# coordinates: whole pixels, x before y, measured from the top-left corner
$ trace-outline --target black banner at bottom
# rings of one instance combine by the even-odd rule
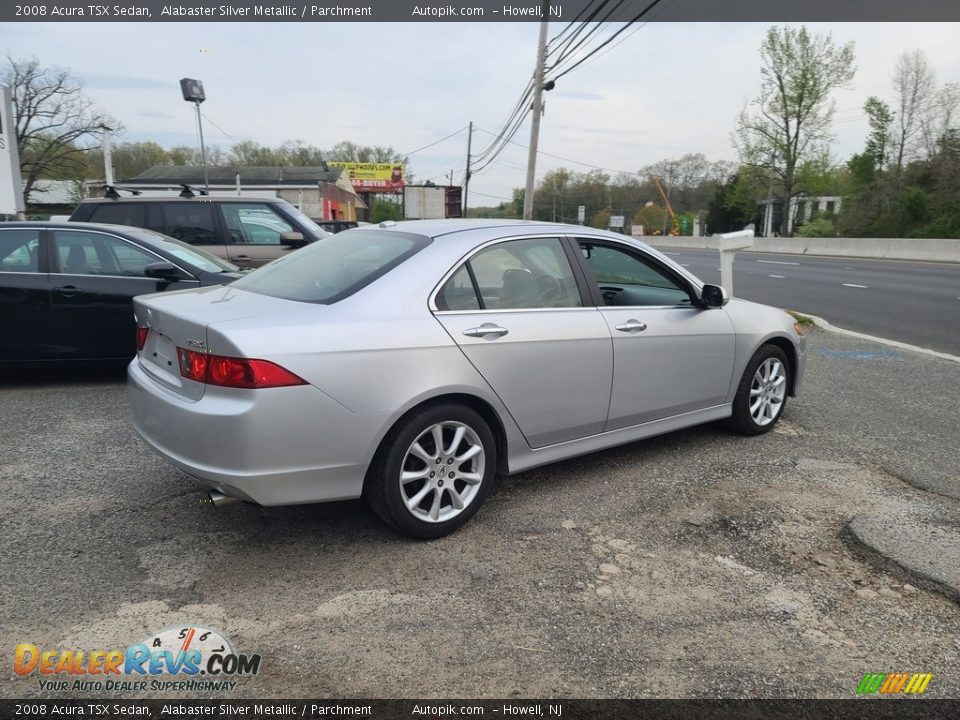
[[[926,720],[930,718],[960,718],[960,700],[942,699],[776,700],[438,700],[160,700],[104,700],[0,700],[0,718],[18,720],[75,717],[120,718],[242,718],[254,720],[285,718],[343,718],[416,720],[462,718],[589,720],[788,720],[813,718],[827,720]]]

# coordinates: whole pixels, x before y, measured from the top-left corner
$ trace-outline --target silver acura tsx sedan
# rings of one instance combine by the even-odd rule
[[[628,237],[579,226],[492,220],[444,220],[389,223],[341,232],[276,261],[227,286],[142,296],[134,300],[139,351],[128,370],[135,428],[163,457],[207,486],[215,494],[271,506],[365,497],[380,518],[402,533],[419,538],[441,537],[467,522],[501,476],[700,423],[724,419],[738,433],[756,436],[774,427],[789,396],[797,393],[805,362],[805,338],[791,316],[778,309],[728,297],[720,287],[705,284],[659,252]]]

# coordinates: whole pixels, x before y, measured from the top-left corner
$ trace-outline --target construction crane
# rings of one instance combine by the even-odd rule
[[[667,196],[663,189],[657,176],[651,176],[659,193],[665,204],[666,209],[672,221],[672,228],[670,232],[670,236],[680,236],[681,232],[679,220],[671,205]]]

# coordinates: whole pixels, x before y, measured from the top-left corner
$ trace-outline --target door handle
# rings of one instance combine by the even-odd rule
[[[509,330],[493,323],[483,323],[481,326],[467,329],[463,331],[463,335],[471,337],[482,337],[488,339],[495,339],[503,336],[507,334]]]
[[[240,260],[249,260],[250,258],[248,255],[244,254],[243,255],[239,255],[231,256],[234,258]]]
[[[80,288],[75,286],[69,285],[68,286],[56,287],[52,290],[61,294],[66,297],[70,297],[74,295],[79,294],[85,292]]]
[[[647,325],[639,320],[631,319],[624,323],[616,326],[616,330],[633,334],[637,334],[647,329]]]

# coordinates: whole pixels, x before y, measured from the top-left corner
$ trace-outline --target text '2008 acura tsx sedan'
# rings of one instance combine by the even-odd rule
[[[721,288],[703,283],[662,254],[630,238],[586,227],[513,221],[445,220],[389,223],[339,233],[274,262],[227,286],[137,297],[134,312],[144,340],[128,371],[135,428],[161,455],[217,493],[269,506],[365,497],[378,515],[398,531],[419,538],[441,537],[463,524],[476,512],[499,476],[704,422],[726,419],[734,431],[753,436],[770,430],[781,415],[787,396],[796,394],[804,366],[805,338],[791,316],[778,309],[727,297]]]

